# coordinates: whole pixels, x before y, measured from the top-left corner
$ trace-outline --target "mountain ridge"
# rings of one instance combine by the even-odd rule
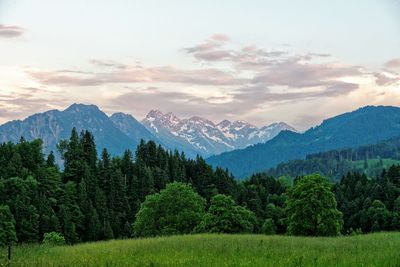
[[[60,140],[68,138],[73,126],[79,131],[88,130],[94,134],[99,150],[108,146],[111,154],[120,154],[126,149],[134,149],[139,143],[141,139],[154,141],[171,150],[178,150],[193,158],[198,155],[207,156],[249,145],[239,138],[242,130],[248,135],[252,133],[256,136],[252,138],[252,142],[263,142],[262,135],[267,133],[274,137],[279,131],[280,127],[295,130],[288,125],[276,123],[272,125],[272,129],[267,129],[271,125],[261,128],[265,133],[255,132],[256,127],[244,121],[233,121],[223,120],[224,125],[215,123],[207,119],[197,116],[181,120],[171,112],[164,114],[156,110],[151,110],[144,120],[150,123],[145,125],[130,114],[117,112],[109,116],[97,106],[92,104],[79,104],[75,103],[62,110],[53,109],[40,113],[35,113],[21,120],[13,120],[0,125],[0,142],[18,142],[21,136],[28,140],[42,138],[45,153],[57,150],[57,144]],[[151,117],[158,117],[162,118],[156,131],[150,127]],[[171,124],[169,128],[162,125],[167,123]]]
[[[311,128],[303,133],[295,133],[287,131],[282,131],[274,138],[262,144],[258,144],[242,149],[223,153],[219,155],[208,157],[207,162],[214,166],[228,168],[234,175],[242,178],[254,172],[265,170],[285,161],[304,158],[307,154],[326,151],[333,149],[352,147],[375,143],[395,136],[400,134],[400,108],[392,106],[366,106],[351,112],[347,112],[325,120],[319,125]]]
[[[228,151],[249,146],[258,143],[264,142],[273,138],[282,130],[287,130],[296,131],[294,128],[283,122],[275,123],[259,128],[243,120],[236,120],[232,122],[228,120],[223,120],[217,124],[212,121],[198,116],[193,116],[189,118],[181,119],[171,112],[165,114],[158,110],[151,110],[141,122],[146,128],[154,134],[159,134],[160,139],[164,138],[169,140],[180,139],[181,146],[192,146],[193,152],[208,156],[207,155],[219,154]]]
[[[75,103],[63,110],[51,110],[41,113],[36,113],[23,120],[16,120],[8,122],[0,126],[0,142],[9,142],[7,141],[17,142],[23,136],[26,140],[42,139],[45,153],[57,150],[56,146],[60,140],[69,138],[71,130],[75,127],[78,131],[87,130],[91,131],[95,136],[99,149],[107,147],[112,154],[122,153],[125,149],[134,148],[139,144],[118,129],[105,113],[100,110],[97,106],[80,104]]]
[[[318,173],[335,181],[338,181],[349,172],[355,172],[364,173],[369,177],[378,177],[386,167],[386,170],[391,164],[400,162],[400,135],[396,137],[381,141],[374,144],[364,145],[353,148],[345,148],[309,154],[303,159],[290,160],[286,162],[278,164],[276,167],[266,170],[266,174],[276,177],[287,176],[294,178],[298,176],[308,175]]]

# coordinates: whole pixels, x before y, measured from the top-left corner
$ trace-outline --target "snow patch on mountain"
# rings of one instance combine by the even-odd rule
[[[142,121],[142,123],[147,129],[156,134],[162,139],[169,139],[173,137],[192,146],[199,154],[207,156],[224,152],[240,148],[244,148],[253,144],[266,142],[276,136],[282,130],[296,131],[294,128],[282,122],[273,124],[259,128],[243,120],[232,121],[224,120],[217,124],[204,118],[196,116],[186,119],[181,119],[171,112],[164,114],[160,111],[152,109]]]

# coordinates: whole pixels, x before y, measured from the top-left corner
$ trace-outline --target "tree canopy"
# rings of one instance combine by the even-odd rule
[[[13,223],[1,226],[8,229],[13,224],[16,238],[10,239],[22,243],[41,242],[46,233],[56,232],[63,236],[68,244],[91,241],[130,237],[134,234],[132,224],[137,223],[137,235],[163,235],[177,233],[190,233],[199,223],[203,227],[201,231],[226,232],[241,232],[313,235],[331,235],[339,233],[341,222],[338,211],[343,214],[343,226],[341,233],[363,232],[400,230],[400,166],[394,165],[375,176],[355,172],[346,174],[337,183],[330,185],[322,177],[307,178],[297,177],[294,182],[287,177],[276,178],[265,173],[257,173],[242,181],[236,180],[228,170],[219,168],[214,169],[201,157],[189,159],[177,151],[169,151],[152,141],[141,141],[135,152],[127,149],[123,155],[112,155],[106,149],[98,151],[93,135],[86,131],[79,133],[73,130],[70,138],[60,143],[58,152],[50,153],[47,157],[42,152],[41,140],[28,141],[23,138],[17,143],[0,143],[0,205],[5,218]],[[140,217],[159,218],[149,223],[153,230],[148,231],[147,225],[137,220],[142,209]],[[167,193],[160,194],[170,183],[174,184]],[[184,211],[189,198],[193,209]],[[64,168],[59,167],[61,157],[64,161]],[[174,198],[184,198],[183,202]],[[190,224],[186,219],[191,218]]]
[[[339,234],[342,226],[342,213],[337,210],[335,196],[331,190],[331,185],[327,182],[325,178],[319,175],[311,175],[301,178],[288,192],[288,198],[286,202],[286,210],[288,221],[288,232],[294,235],[317,236],[333,236]]]
[[[250,211],[243,207],[236,204],[232,197],[221,194],[218,194],[211,199],[210,207],[207,212],[204,216],[196,230],[196,231],[200,232],[223,233],[249,233],[253,232],[255,223],[256,223],[256,218],[253,212]]]
[[[195,192],[193,190],[191,186],[180,182],[174,182],[166,186],[166,188],[155,194],[147,196],[140,209],[137,214],[133,229],[135,236],[151,236],[160,235],[183,234],[191,233],[196,226],[198,225],[204,214],[205,200]]]

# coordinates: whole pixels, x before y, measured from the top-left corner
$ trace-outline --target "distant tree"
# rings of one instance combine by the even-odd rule
[[[13,243],[17,242],[17,238],[15,226],[15,221],[13,216],[8,206],[4,205],[0,205],[0,247],[8,247],[8,260],[10,264],[11,256],[11,247]]]
[[[274,219],[269,218],[267,219],[266,219],[262,226],[261,231],[262,235],[263,234],[271,235],[276,233],[276,226],[273,220]]]
[[[368,163],[368,159],[366,157],[364,160],[364,168],[365,170],[368,169],[369,165]]]
[[[6,205],[1,205],[0,208],[0,247],[9,246],[10,246],[14,243],[17,242],[17,239],[15,227],[15,221],[13,216],[8,206]]]
[[[335,197],[331,190],[331,186],[328,183],[325,178],[319,175],[310,175],[302,178],[288,192],[288,198],[286,202],[286,212],[288,219],[288,229],[289,233],[294,235],[317,236],[334,236],[339,234],[342,226],[342,213],[337,210]]]
[[[46,165],[49,167],[56,167],[55,158],[53,151],[51,151],[48,156],[46,161]]]
[[[284,233],[286,230],[286,226],[284,222],[284,212],[283,208],[275,205],[271,203],[270,203],[266,206],[265,211],[265,219],[266,219],[262,227],[263,228],[265,223],[269,220],[272,220],[273,225],[274,229],[273,233]],[[262,232],[265,233],[265,230],[261,229]]]
[[[56,232],[48,232],[50,233],[45,233],[44,236],[43,240],[43,244],[52,245],[63,245],[66,243],[65,240],[65,239],[60,233]]]
[[[5,180],[5,184],[3,193],[8,196],[8,200],[6,202],[14,216],[18,242],[36,242],[39,238],[39,216],[37,208],[41,203],[33,201],[37,192],[38,182],[33,177],[29,176],[25,180],[19,177],[15,177]]]
[[[73,128],[71,132],[71,136],[69,140],[62,140],[58,145],[58,149],[64,162],[64,172],[63,178],[64,182],[73,181],[78,183],[83,175],[84,168],[83,149],[76,128]]]
[[[80,141],[83,152],[83,157],[87,164],[91,170],[91,171],[95,171],[97,166],[97,152],[94,137],[89,131],[82,131]]]
[[[218,194],[211,199],[211,203],[209,208],[198,227],[196,229],[197,232],[226,233],[250,233],[253,231],[256,219],[254,213],[241,206],[237,205],[232,198],[232,197],[221,194]]]
[[[166,185],[166,188],[155,194],[147,196],[145,200],[142,204],[135,221],[133,225],[134,236],[154,236],[159,235],[186,234],[192,232],[195,227],[199,224],[204,213],[205,200],[193,191],[192,187],[186,184],[178,182],[176,182]]]
[[[76,225],[73,221],[72,215],[71,214],[68,208],[62,205],[59,212],[60,222],[65,238],[66,242],[69,244],[73,244],[79,241],[79,237],[76,231]]]
[[[370,223],[372,232],[376,232],[384,230],[388,230],[390,225],[390,213],[383,202],[379,200],[374,200],[370,208],[368,209],[367,213],[367,217]]]

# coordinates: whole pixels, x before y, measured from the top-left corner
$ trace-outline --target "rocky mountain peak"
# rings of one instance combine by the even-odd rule
[[[243,148],[256,143],[265,142],[274,137],[282,130],[294,129],[285,124],[276,123],[265,128],[258,128],[246,121],[242,120],[237,120],[232,122],[228,120],[224,120],[217,124],[205,118],[198,116],[194,116],[188,119],[180,119],[171,112],[164,114],[158,111],[152,110],[142,122],[153,134],[166,134],[165,139],[177,139],[176,142],[184,142],[203,155],[216,154],[239,148]]]
[[[157,110],[150,110],[148,114],[147,114],[145,119],[153,119],[162,118],[164,115],[161,111]]]

